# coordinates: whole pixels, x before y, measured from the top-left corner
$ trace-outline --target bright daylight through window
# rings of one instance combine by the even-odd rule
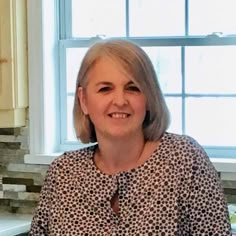
[[[171,113],[172,120],[169,131],[186,134],[194,137],[199,143],[203,145],[211,157],[236,157],[236,64],[236,17],[235,10],[236,4],[235,0],[118,0],[60,0],[60,38],[59,42],[60,50],[60,97],[61,111],[66,111],[61,113],[61,145],[62,149],[75,143],[76,139],[73,132],[72,110],[76,77],[82,58],[88,48],[96,39],[106,37],[122,37],[127,38],[141,45],[151,58],[155,68]]]

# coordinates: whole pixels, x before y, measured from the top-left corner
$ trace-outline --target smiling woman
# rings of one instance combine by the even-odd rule
[[[101,141],[103,139],[121,138],[128,140],[134,135],[138,137],[143,132],[142,129],[143,123],[146,113],[146,99],[144,93],[139,89],[136,81],[132,81],[120,70],[119,66],[108,58],[105,57],[100,59],[96,62],[88,73],[87,78],[88,82],[85,88],[80,87],[78,90],[82,109],[84,114],[89,115],[89,118],[94,126],[97,140]]]
[[[138,45],[126,40],[112,39],[97,43],[90,48],[84,58],[78,73],[74,103],[74,124],[77,137],[85,143],[95,143],[91,147],[65,153],[51,164],[41,194],[39,205],[35,213],[29,235],[115,235],[119,236],[128,235],[160,235],[177,236],[218,235],[227,236],[231,235],[228,211],[218,175],[203,148],[191,137],[166,132],[169,122],[169,113],[153,66],[147,54]]]
[[[87,87],[98,86],[103,84],[103,87],[93,88],[98,90],[100,89],[105,90],[109,89],[110,92],[107,91],[105,95],[113,99],[116,103],[128,96],[134,100],[145,96],[145,102],[147,103],[145,106],[145,120],[142,121],[144,126],[144,138],[147,140],[151,139],[158,140],[163,133],[168,128],[169,122],[169,113],[163,96],[156,78],[156,74],[153,66],[149,58],[145,52],[135,45],[125,40],[108,40],[108,41],[97,43],[88,51],[81,65],[76,85],[76,93],[78,86],[82,98],[87,97],[82,95],[82,91]],[[74,124],[77,137],[81,139],[82,142],[86,143],[96,141],[96,137],[91,136],[91,134],[87,132],[93,124],[90,122],[89,117],[85,117],[80,105],[80,101],[75,95],[74,114]],[[84,120],[86,120],[86,128],[82,130]],[[100,104],[100,100],[96,100],[96,107]],[[98,96],[105,96],[100,94],[100,92]],[[151,78],[147,80],[143,78]],[[108,83],[111,87],[107,86]],[[106,85],[104,88],[104,82]]]

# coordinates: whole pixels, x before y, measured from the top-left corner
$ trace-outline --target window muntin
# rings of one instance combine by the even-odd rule
[[[213,34],[211,37],[207,36],[205,28],[200,26],[201,32],[194,29],[192,17],[194,17],[192,1],[185,0],[180,11],[184,16],[181,27],[169,34],[165,32],[159,33],[155,32],[156,28],[156,20],[149,21],[148,26],[155,28],[153,32],[140,28],[135,34],[132,19],[136,13],[132,12],[135,8],[135,4],[147,5],[142,10],[143,12],[151,6],[154,8],[154,2],[158,5],[161,1],[132,1],[127,0],[120,2],[124,9],[117,9],[123,17],[121,21],[123,29],[122,33],[107,33],[109,37],[126,37],[141,45],[148,54],[153,62],[171,114],[171,125],[169,131],[188,134],[196,138],[206,149],[213,156],[236,156],[235,132],[235,127],[234,122],[236,114],[235,103],[236,95],[235,68],[234,63],[235,59],[236,37],[232,36],[225,36],[219,37]],[[99,35],[103,35],[110,30],[101,31],[103,25],[101,20],[100,22],[101,28],[98,27],[99,31],[93,31],[86,33],[80,31],[79,22],[76,22],[78,32],[70,34],[70,24],[67,29],[69,30],[60,35],[67,35],[59,41],[62,54],[66,58],[65,63],[66,67],[61,66],[61,84],[65,85],[64,81],[66,81],[66,93],[64,88],[60,90],[62,94],[61,99],[67,101],[62,109],[64,114],[63,123],[66,119],[67,128],[64,130],[61,141],[62,150],[68,142],[71,144],[76,143],[72,127],[72,111],[74,90],[75,82],[81,60],[88,47],[97,39],[93,37]],[[77,14],[76,6],[72,4],[74,14]],[[85,19],[81,19],[82,24],[86,24]],[[167,1],[164,6],[168,5],[172,1]],[[210,34],[216,30],[211,25],[212,29]],[[113,28],[119,28],[115,22]],[[196,36],[193,37],[187,36],[191,34]],[[78,5],[80,1],[74,0]],[[213,11],[208,11],[209,14]]]

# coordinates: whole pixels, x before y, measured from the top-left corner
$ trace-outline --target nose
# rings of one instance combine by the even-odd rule
[[[123,106],[128,104],[128,99],[126,93],[125,95],[125,91],[121,90],[118,90],[114,92],[113,100],[113,104],[117,105],[118,106]]]

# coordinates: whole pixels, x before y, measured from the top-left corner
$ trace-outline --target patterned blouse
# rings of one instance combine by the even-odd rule
[[[202,235],[227,236],[231,235],[227,208],[223,193],[217,173],[206,154],[197,142],[190,137],[167,133],[162,136],[159,146],[144,164],[135,169],[114,175],[107,175],[98,170],[93,161],[94,153],[97,145],[75,151],[68,152],[58,158],[50,165],[40,197],[40,201],[32,222],[30,234],[34,236],[42,235],[59,236],[70,235],[77,236],[81,235],[86,236],[94,235],[99,236],[140,236],[149,236],[153,235],[168,236],[193,236]],[[112,198],[118,191],[119,211],[118,215],[113,211],[111,205]]]

